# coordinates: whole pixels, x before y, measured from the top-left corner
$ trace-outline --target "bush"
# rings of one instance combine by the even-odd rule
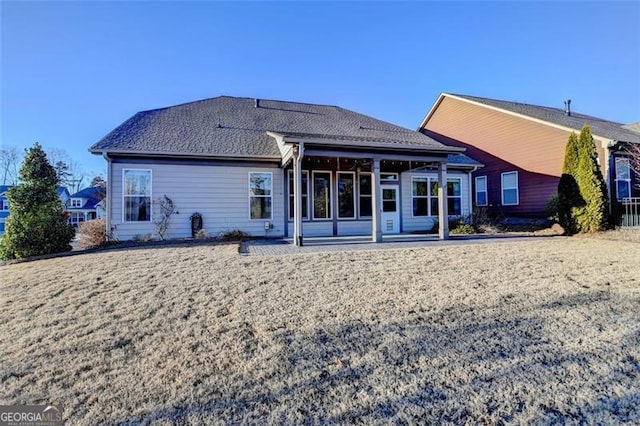
[[[145,243],[153,240],[153,235],[150,233],[146,234],[137,234],[133,236],[132,241],[136,242],[137,243]]]
[[[558,222],[559,218],[559,198],[557,193],[552,195],[548,199],[546,203],[545,209],[545,213],[548,219],[553,221]]]
[[[246,233],[238,229],[233,229],[233,230],[225,232],[219,234],[218,239],[229,242],[232,241],[243,241],[249,238],[250,236]]]
[[[11,259],[56,253],[71,250],[71,242],[75,235],[75,230],[68,222],[61,203],[56,193],[58,179],[55,170],[49,162],[40,144],[36,143],[33,147],[28,150],[20,170],[20,177],[21,183],[7,191],[7,196],[11,206],[11,214],[7,219],[5,233],[0,243],[0,258]]]
[[[468,235],[475,234],[476,230],[473,225],[465,223],[457,223],[450,231],[451,234],[464,235]]]
[[[104,219],[95,219],[80,224],[79,229],[79,247],[83,249],[87,249],[102,246],[106,244],[107,240],[106,225]]]
[[[195,235],[194,238],[197,239],[206,239],[210,238],[210,234],[204,229],[200,229]]]

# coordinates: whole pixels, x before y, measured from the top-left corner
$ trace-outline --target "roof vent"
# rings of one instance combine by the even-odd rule
[[[260,101],[257,97],[255,100],[255,108],[260,108]]]
[[[565,102],[564,100],[565,110],[564,112],[566,116],[570,116],[571,114],[570,106],[571,102],[570,98],[569,100],[568,98]]]

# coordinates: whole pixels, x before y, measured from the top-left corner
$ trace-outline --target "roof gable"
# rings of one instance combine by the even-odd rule
[[[424,127],[443,97],[449,97],[473,103],[482,106],[513,114],[567,130],[579,132],[585,124],[589,125],[592,135],[607,139],[624,142],[640,143],[640,133],[635,132],[620,123],[574,112],[567,116],[563,109],[485,98],[466,95],[443,93],[424,119],[421,127]]]

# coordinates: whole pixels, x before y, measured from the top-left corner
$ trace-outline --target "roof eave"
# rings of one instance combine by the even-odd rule
[[[280,156],[243,156],[219,154],[186,153],[174,152],[163,152],[128,150],[91,149],[90,148],[90,153],[97,155],[109,155],[135,157],[182,158],[180,159],[197,159],[222,160],[251,161],[278,162],[281,160]]]

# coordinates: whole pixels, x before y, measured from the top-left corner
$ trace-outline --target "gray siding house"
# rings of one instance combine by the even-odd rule
[[[437,225],[441,239],[449,237],[446,217],[462,217],[471,213],[470,173],[482,165],[463,154],[464,149],[445,145],[423,134],[335,106],[222,96],[170,107],[137,113],[92,146],[89,150],[107,160],[107,227],[118,239],[127,240],[137,235],[153,233],[154,200],[165,195],[174,201],[179,213],[173,217],[168,238],[191,237],[190,216],[196,212],[202,215],[204,229],[212,235],[237,229],[254,236],[289,237],[297,244],[303,244],[303,236],[371,235],[372,241],[380,241],[384,233],[426,232]]]

